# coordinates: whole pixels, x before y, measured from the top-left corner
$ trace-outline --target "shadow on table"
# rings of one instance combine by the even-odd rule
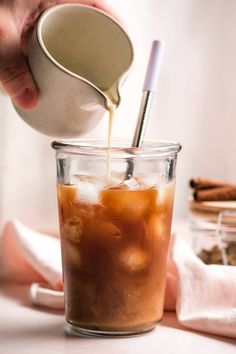
[[[5,297],[13,300],[22,306],[29,308],[32,308],[38,311],[48,313],[61,315],[64,314],[64,310],[56,310],[44,307],[34,305],[30,302],[29,297],[29,289],[30,285],[28,284],[20,284],[4,282],[0,281],[0,291],[1,295]]]
[[[236,344],[236,340],[232,338],[232,339],[227,337],[210,334],[204,332],[196,331],[198,330],[193,330],[184,326],[180,323],[178,321],[175,312],[171,311],[166,311],[164,314],[164,316],[162,322],[161,321],[162,326],[168,327],[176,329],[185,331],[186,332],[194,333],[196,335],[202,336],[213,339],[214,340],[233,344],[235,345]]]
[[[45,320],[45,323],[24,323],[24,327],[20,328],[18,324],[11,323],[11,325],[1,329],[1,341],[9,342],[13,339],[16,341],[25,340],[26,337],[28,342],[32,338],[38,338],[38,339],[42,338],[43,340],[62,337],[64,333],[64,318],[61,319],[57,318],[52,321],[49,324],[47,320]]]

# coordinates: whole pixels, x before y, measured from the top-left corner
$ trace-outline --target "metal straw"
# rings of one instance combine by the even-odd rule
[[[132,143],[132,147],[139,147],[142,145],[144,138],[150,112],[153,96],[156,89],[157,83],[159,76],[161,63],[163,55],[165,44],[163,41],[155,40],[153,42],[148,65],[145,79],[143,89],[143,94],[139,113],[135,132]],[[126,172],[127,178],[131,178],[133,174],[134,168],[134,163],[131,159],[128,162],[128,167]]]

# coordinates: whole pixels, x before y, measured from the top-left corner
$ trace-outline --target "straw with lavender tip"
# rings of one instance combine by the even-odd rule
[[[145,79],[143,89],[143,94],[139,114],[138,118],[135,132],[132,143],[132,147],[139,147],[142,145],[144,138],[147,125],[151,107],[152,100],[157,84],[159,76],[161,63],[163,55],[165,43],[162,41],[154,40],[152,46],[151,52],[148,65]],[[134,168],[134,162],[130,159],[128,162],[128,167],[126,173],[127,178],[131,178],[133,174]]]

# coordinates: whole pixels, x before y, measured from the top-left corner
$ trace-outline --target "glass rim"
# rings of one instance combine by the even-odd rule
[[[122,140],[113,140],[112,145],[109,150],[107,144],[107,140],[97,139],[89,138],[91,139],[83,139],[63,141],[58,140],[51,143],[52,148],[57,151],[71,155],[83,155],[100,157],[107,157],[108,152],[110,152],[112,158],[126,158],[155,157],[166,157],[176,155],[182,148],[181,144],[174,141],[158,140],[151,140],[146,142],[140,147],[130,147],[130,142]]]

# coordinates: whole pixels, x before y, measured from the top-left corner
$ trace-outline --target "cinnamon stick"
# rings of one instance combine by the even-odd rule
[[[198,201],[223,201],[236,200],[236,186],[232,185],[228,185],[220,187],[207,189],[196,189],[193,195],[195,200]]]
[[[233,185],[222,181],[211,179],[204,178],[198,177],[200,178],[191,179],[190,182],[190,186],[191,188],[204,189],[220,187],[228,186],[232,186]]]

